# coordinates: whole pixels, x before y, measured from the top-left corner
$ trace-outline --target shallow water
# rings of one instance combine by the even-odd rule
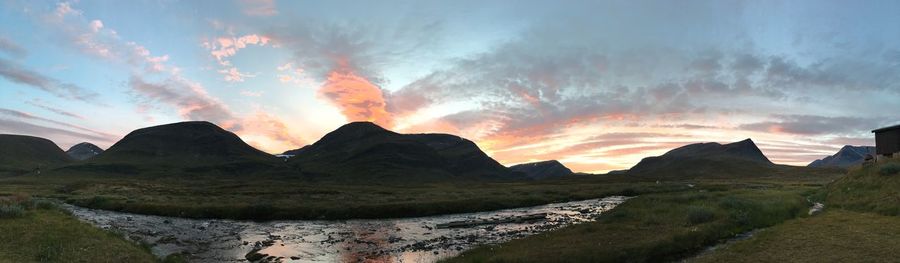
[[[247,262],[248,253],[257,254],[265,261],[274,262],[433,262],[455,255],[479,245],[498,243],[558,228],[567,225],[592,221],[600,214],[625,201],[626,197],[615,196],[604,198],[485,212],[396,219],[324,221],[307,221],[303,220],[260,222],[225,220],[203,220],[133,214],[83,208],[69,205],[63,206],[77,217],[96,226],[122,233],[129,238],[149,244],[154,254],[161,257],[175,253],[184,253],[191,262]],[[442,229],[436,228],[437,224],[466,220],[500,218],[526,215],[547,212],[546,220]]]

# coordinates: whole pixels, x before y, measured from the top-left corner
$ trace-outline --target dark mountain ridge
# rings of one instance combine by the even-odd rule
[[[750,138],[742,141],[727,144],[711,143],[700,143],[688,145],[674,149],[660,156],[650,157],[645,158],[632,168],[628,170],[627,174],[634,175],[668,176],[721,176],[718,174],[738,175],[754,174],[764,172],[769,168],[775,167],[775,164],[770,161],[755,144]]]
[[[189,166],[241,161],[272,161],[275,157],[258,150],[247,144],[236,135],[211,123],[203,121],[188,121],[144,128],[133,131],[91,161],[106,163],[176,164]]]
[[[810,163],[807,167],[831,167],[846,168],[852,166],[861,164],[863,162],[866,155],[875,155],[875,147],[871,146],[858,146],[844,145],[838,152],[831,156],[816,160]]]
[[[285,152],[297,154],[289,162],[306,172],[325,174],[331,178],[367,178],[425,180],[461,178],[478,179],[491,179],[510,178],[517,174],[492,159],[479,149],[475,143],[457,136],[445,134],[401,134],[387,130],[371,122],[354,122],[345,125],[327,134],[315,143],[296,150]]]

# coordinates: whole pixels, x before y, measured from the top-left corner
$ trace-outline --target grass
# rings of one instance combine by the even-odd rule
[[[896,216],[900,215],[900,176],[894,172],[900,165],[900,159],[856,168],[849,171],[848,176],[843,177],[828,185],[825,194],[825,200],[828,206],[863,212],[873,212],[885,215]]]
[[[667,182],[659,184],[619,177],[533,182],[446,183],[414,184],[343,184],[328,182],[313,182],[296,178],[260,177],[249,180],[245,178],[210,178],[206,177],[178,178],[89,177],[46,176],[42,177],[17,177],[0,181],[0,192],[27,192],[37,196],[61,199],[80,206],[138,213],[196,218],[218,218],[264,220],[285,219],[338,219],[361,218],[391,218],[482,211],[602,197],[613,195],[635,195],[654,192],[680,191],[688,188],[684,183]]]
[[[147,250],[113,233],[98,229],[86,223],[81,222],[53,205],[45,201],[35,201],[23,195],[0,197],[0,202],[3,206],[18,207],[16,216],[0,218],[0,262],[157,262],[156,258]]]
[[[900,254],[895,245],[900,235],[900,218],[836,209],[831,209],[817,216],[792,220],[757,233],[753,238],[737,242],[689,261],[690,262],[882,262],[896,261]]]
[[[466,252],[448,262],[655,262],[676,260],[723,239],[758,228],[771,226],[804,214],[808,204],[803,196],[812,188],[804,187],[749,189],[745,188],[696,190],[688,192],[662,193],[643,195],[628,201],[607,213],[601,215],[598,221],[572,226],[562,229],[508,242],[500,245],[483,246]]]

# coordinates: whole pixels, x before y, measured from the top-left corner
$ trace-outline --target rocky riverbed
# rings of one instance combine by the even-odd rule
[[[180,253],[193,262],[434,262],[482,244],[494,244],[570,225],[594,220],[600,214],[611,209],[625,201],[626,197],[614,196],[605,198],[485,212],[397,219],[324,221],[282,221],[260,222],[225,220],[203,220],[133,214],[91,209],[67,205],[63,207],[82,220],[102,228],[122,233],[133,240],[149,244],[154,254],[163,257],[170,254]],[[477,224],[466,227],[437,228],[436,225],[457,222],[469,222],[474,220],[488,222],[504,222],[495,224]],[[529,217],[529,220],[504,220],[504,218]],[[544,218],[535,218],[535,214],[545,214]]]

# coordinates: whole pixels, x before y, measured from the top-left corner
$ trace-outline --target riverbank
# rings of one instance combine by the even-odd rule
[[[7,196],[0,198],[0,244],[0,262],[158,262],[156,258],[146,249],[114,233],[102,230],[80,221],[69,214],[55,207],[52,203],[35,202],[24,196],[13,197]]]
[[[650,194],[635,198],[600,217],[598,221],[574,226],[497,245],[484,246],[467,252],[446,262],[654,262],[678,260],[726,238],[758,228],[768,227],[799,216],[805,216],[809,205],[804,196],[816,188],[808,187],[786,187],[755,188],[711,189],[699,187],[692,191]]]

